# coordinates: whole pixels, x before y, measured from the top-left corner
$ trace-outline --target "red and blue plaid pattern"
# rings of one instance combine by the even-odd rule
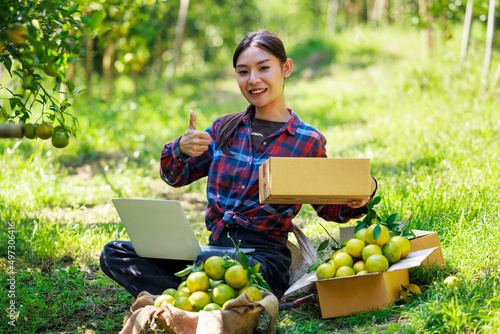
[[[253,110],[244,117],[230,147],[232,157],[223,153],[215,141],[221,126],[221,118],[217,119],[206,131],[211,135],[211,143],[208,150],[203,155],[196,157],[187,157],[180,153],[178,143],[180,138],[166,145],[162,151],[160,173],[163,180],[172,186],[179,187],[189,184],[207,175],[207,199],[206,226],[212,233],[212,237],[216,240],[226,225],[237,224],[251,230],[263,233],[285,243],[289,232],[293,231],[292,219],[297,215],[301,208],[300,204],[288,205],[260,204],[259,199],[259,166],[270,157],[326,157],[326,139],[317,129],[303,121],[289,108],[291,117],[284,127],[266,138],[253,153],[251,145],[251,121],[253,117]],[[366,213],[366,208],[354,209],[340,205],[313,205],[319,216],[327,221],[346,222],[353,218],[357,218]]]

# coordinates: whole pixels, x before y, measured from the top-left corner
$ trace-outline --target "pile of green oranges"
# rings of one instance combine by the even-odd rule
[[[385,272],[389,266],[396,263],[410,254],[410,241],[406,238],[402,236],[391,236],[387,228],[383,225],[375,224],[360,230],[355,234],[354,238],[346,240],[342,243],[343,248],[332,253],[329,260],[319,265],[316,270],[316,275],[318,279],[327,279],[335,277],[341,277],[371,273]],[[380,226],[380,233],[377,238],[374,238],[374,231],[377,226]]]
[[[44,140],[51,139],[52,145],[57,148],[62,148],[66,147],[69,143],[69,134],[66,130],[62,125],[58,125],[54,127],[51,123],[47,122],[42,122],[38,124],[30,123],[25,124],[24,129],[24,136],[29,139],[34,139],[39,138]]]
[[[260,289],[253,285],[251,285],[252,277],[247,269],[236,260],[217,256],[210,256],[198,270],[192,271],[188,274],[187,279],[180,284],[177,289],[171,288],[167,289],[159,296],[155,299],[154,306],[161,307],[162,303],[166,302],[180,309],[187,311],[197,312],[202,311],[223,310],[228,302],[245,293],[253,301],[258,301],[262,299],[262,293]]]

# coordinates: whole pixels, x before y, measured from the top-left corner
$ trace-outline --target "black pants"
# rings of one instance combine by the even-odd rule
[[[142,291],[147,291],[152,294],[161,294],[166,288],[177,288],[183,279],[173,274],[187,267],[192,261],[145,258],[138,256],[131,243],[127,241],[113,241],[105,245],[100,257],[100,265],[103,272],[122,286],[135,298]],[[241,239],[241,248],[254,248],[255,252],[247,254],[250,266],[261,263],[260,271],[266,281],[272,289],[274,294],[279,298],[289,287],[289,268],[291,261],[291,253],[285,245],[265,235],[235,225],[230,228],[225,228],[220,237],[214,241],[211,236],[208,244],[218,246],[233,247],[232,241],[228,238],[228,234],[236,243]],[[193,263],[200,265],[204,260],[213,255],[224,255],[220,252],[202,252]]]

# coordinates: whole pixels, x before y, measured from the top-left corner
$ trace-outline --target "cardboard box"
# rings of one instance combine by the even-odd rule
[[[271,157],[259,167],[259,194],[261,203],[282,204],[345,204],[349,201],[369,197],[375,188],[370,175],[370,158],[297,158]]]
[[[399,294],[402,288],[401,285],[409,284],[409,278],[408,269],[414,267],[420,266],[429,256],[438,251],[437,247],[409,253],[406,258],[391,266],[386,272],[355,276],[322,280],[317,280],[314,272],[308,274],[314,274],[311,280],[315,281],[318,293],[322,318],[329,318],[349,315],[361,312],[366,312],[390,306],[399,298]]]
[[[391,266],[388,271],[381,273],[324,280],[317,280],[315,271],[306,274],[288,289],[284,295],[291,296],[301,292],[309,293],[315,284],[317,289],[323,319],[349,315],[387,307],[394,303],[399,297],[402,286],[409,283],[409,268],[420,266],[426,266],[434,263],[445,264],[437,232],[413,230],[417,237],[410,239],[411,251],[408,257]],[[339,235],[340,241],[353,237],[355,226],[341,227]]]
[[[418,238],[409,238],[411,247],[411,252],[430,248],[434,247],[438,247],[437,251],[432,253],[423,263],[425,266],[433,264],[444,265],[445,263],[437,232],[432,231],[412,230]]]

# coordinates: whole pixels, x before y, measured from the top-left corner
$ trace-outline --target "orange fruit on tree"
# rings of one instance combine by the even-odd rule
[[[362,252],[362,258],[365,263],[368,257],[375,254],[382,254],[382,251],[381,247],[375,244],[369,244],[367,245],[366,245]]]
[[[354,262],[352,257],[346,252],[340,252],[335,256],[334,260],[334,264],[337,269],[343,266],[345,266],[352,267],[352,266]]]
[[[187,282],[187,287],[191,293],[195,292],[196,291],[205,291],[209,289],[210,287],[210,281],[208,275],[204,272],[193,272],[189,274],[189,275],[186,282]]]
[[[388,241],[391,243],[395,243],[400,248],[401,252],[401,259],[406,258],[410,252],[411,250],[411,244],[409,240],[405,237],[401,236],[394,236]]]
[[[335,277],[335,266],[329,263],[321,263],[316,270],[316,275],[318,279],[327,279]]]
[[[226,271],[226,267],[223,267],[227,262],[223,257],[219,256],[211,256],[205,261],[204,266],[204,270],[211,279],[216,280],[222,280]]]
[[[23,26],[23,24],[18,22],[13,24],[6,29],[6,33],[8,38],[11,42],[21,44],[25,43],[28,32],[27,28]]]
[[[382,247],[382,254],[387,258],[390,264],[393,264],[398,262],[401,258],[401,251],[396,243],[388,243]]]
[[[211,299],[207,292],[203,291],[195,291],[188,298],[192,305],[193,309],[193,311],[197,312],[201,310],[207,305],[211,303]]]
[[[253,286],[249,285],[247,285],[239,290],[238,292],[238,296],[245,294],[253,301],[258,301],[262,300],[262,292],[257,288]]]
[[[235,292],[233,288],[227,284],[223,283],[213,289],[212,294],[212,301],[222,307],[222,306],[227,300],[234,299],[235,297]]]
[[[54,133],[54,130],[53,125],[47,122],[43,122],[39,124],[38,124],[36,128],[36,135],[40,138],[45,140],[51,138]]]
[[[37,138],[36,129],[36,125],[32,123],[26,123],[24,127],[24,136],[29,139],[33,139]]]
[[[206,305],[203,309],[203,311],[209,311],[222,310],[221,306],[217,305],[219,304],[214,303],[210,303]]]
[[[348,254],[355,258],[361,257],[362,251],[365,246],[365,242],[361,240],[356,238],[352,238],[347,242],[346,246],[346,250]]]
[[[235,289],[238,289],[246,285],[248,281],[248,271],[245,269],[240,265],[235,265],[230,267],[226,270],[226,271],[224,275],[224,279],[226,283]]]
[[[389,263],[386,257],[382,255],[378,254],[374,254],[369,257],[368,258],[365,262],[366,271],[369,273],[383,272],[387,270],[389,267]]]
[[[355,275],[355,272],[353,268],[347,266],[343,266],[339,268],[338,268],[335,275],[337,277],[343,277]]]
[[[65,132],[65,130],[63,126],[59,124],[60,125],[55,126],[54,129],[54,133],[59,132]]]
[[[373,224],[368,227],[366,232],[365,233],[365,239],[367,244],[377,244],[378,246],[382,246],[386,244],[389,241],[390,237],[388,229],[384,226],[379,224]],[[380,228],[380,233],[376,239],[374,237],[374,231],[377,226],[381,227]]]
[[[366,269],[365,262],[361,260],[354,263],[353,268],[355,272],[356,273],[357,273]]]
[[[66,132],[62,131],[60,131],[54,133],[51,139],[52,145],[57,148],[63,148],[69,145],[69,136]]]
[[[155,299],[154,304],[155,307],[161,307],[161,305],[164,301],[172,305],[175,300],[176,299],[172,296],[168,294],[162,294]]]
[[[193,307],[192,304],[187,297],[179,297],[173,302],[173,306],[178,308],[182,310],[189,311],[193,311]]]

